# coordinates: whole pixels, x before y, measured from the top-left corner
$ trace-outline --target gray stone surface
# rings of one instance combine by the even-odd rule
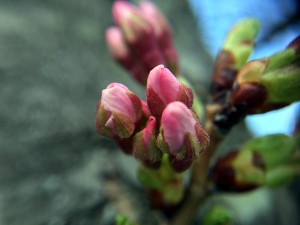
[[[133,82],[129,77],[108,55],[104,40],[105,28],[113,24],[110,9],[113,1],[103,0],[45,0],[41,1],[35,0],[20,1],[14,0],[0,0],[0,7],[0,185],[0,225],[50,225],[73,224],[108,224],[112,221],[115,205],[105,203],[106,195],[101,174],[109,167],[112,171],[118,167],[131,181],[135,182],[134,172],[135,161],[121,154],[113,143],[100,137],[95,130],[95,109],[101,90],[114,81],[122,82],[139,95],[144,96],[143,88]],[[198,41],[191,15],[188,11],[187,3],[183,1],[166,1],[162,4],[162,9],[167,12],[172,24],[176,24],[174,31],[178,48],[182,53],[182,71],[197,80],[206,73],[201,58],[201,46]],[[105,219],[99,216],[101,210],[105,212]]]

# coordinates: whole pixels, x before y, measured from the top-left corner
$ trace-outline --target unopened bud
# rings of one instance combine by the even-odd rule
[[[253,49],[254,41],[259,29],[259,21],[251,19],[247,19],[235,25],[229,33],[220,52],[217,57],[213,74],[212,89],[213,100],[216,102],[224,102],[226,96],[226,92],[232,88],[236,75],[239,70],[247,61]]]
[[[177,75],[179,71],[179,67],[178,56],[176,51],[173,45],[172,35],[171,28],[166,18],[165,17],[154,4],[149,1],[142,1],[139,6],[143,14],[153,26],[156,38],[160,48],[167,62],[167,67],[176,75]]]
[[[145,166],[152,167],[156,168],[160,166],[160,163],[162,158],[162,154],[161,150],[157,148],[156,143],[157,130],[155,117],[151,116],[150,116],[147,124],[145,128],[134,136],[133,143],[133,155],[138,159],[143,162]]]
[[[264,96],[260,100],[262,105],[255,110],[258,112],[263,112],[268,111],[273,109],[272,104],[284,106],[294,102],[300,100],[300,96],[299,92],[300,86],[300,53],[298,48],[300,36],[295,39],[287,49],[283,51],[273,55],[267,58],[252,61],[246,64],[240,71],[237,76],[237,87],[241,87],[245,84],[252,84],[256,85],[261,86],[265,89],[266,95],[266,99]],[[269,106],[270,110],[265,106]],[[248,103],[246,99],[245,102]]]
[[[218,189],[223,191],[227,191],[240,192],[252,190],[264,184],[266,175],[264,162],[259,153],[252,151],[247,150],[245,151],[236,151],[232,152],[225,156],[219,159],[213,169],[213,179]]]
[[[109,138],[127,138],[131,136],[135,130],[137,124],[142,116],[142,107],[141,100],[134,94],[125,86],[121,84],[117,83],[113,83],[109,85],[102,92],[101,99],[97,107],[96,126],[98,133]]]
[[[125,41],[121,30],[117,27],[111,27],[106,30],[106,42],[108,46],[109,50],[109,51],[114,58],[119,63],[127,70],[131,73],[134,79],[141,83],[146,83],[147,76],[146,74],[147,72],[143,70],[142,66],[141,65],[136,58],[127,45]]]
[[[161,122],[160,133],[157,139],[157,143],[159,148],[170,155],[171,165],[174,164],[174,169],[179,172],[188,168],[191,163],[191,161],[199,157],[199,155],[207,146],[209,142],[209,138],[207,134],[201,126],[199,120],[186,105],[180,102],[172,102],[164,110],[161,118]],[[181,161],[182,163],[182,167],[179,167]]]
[[[180,83],[172,73],[166,68],[162,64],[152,69],[148,77],[147,84],[147,103],[150,111],[156,118],[160,118],[163,111],[166,106],[170,103],[176,101],[180,101],[184,103],[188,108],[191,108],[193,103],[193,93],[191,89],[184,85]]]
[[[116,1],[113,6],[113,14],[116,22],[119,26],[123,33],[124,39],[134,55],[135,55],[142,67],[147,73],[156,66],[160,64],[164,64],[165,60],[158,46],[157,41],[155,37],[154,29],[151,24],[138,8],[127,2],[123,1]]]
[[[227,104],[223,106],[223,109],[219,112],[214,121],[219,130],[223,130],[227,131],[234,125],[249,114],[253,114],[262,113],[281,108],[300,100],[300,50],[299,52],[300,35],[295,40],[291,42],[287,49],[283,51],[266,58],[250,61],[241,68],[236,77],[236,86],[230,93]],[[238,117],[235,116],[237,108],[243,109],[238,113]]]

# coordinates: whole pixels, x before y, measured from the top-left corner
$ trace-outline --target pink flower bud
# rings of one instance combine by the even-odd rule
[[[186,105],[180,102],[172,102],[164,110],[161,118],[161,122],[160,133],[158,137],[158,146],[164,151],[168,152],[170,155],[175,156],[175,159],[179,161],[189,162],[189,161],[197,158],[202,150],[207,147],[209,142],[209,138],[207,134],[201,126],[198,119]]]
[[[147,123],[146,127],[141,131],[137,133],[134,137],[133,146],[133,155],[138,159],[142,161],[146,166],[153,167],[155,168],[159,166],[162,158],[162,151],[157,148],[156,143],[157,130],[155,117],[151,116],[150,116]]]
[[[172,41],[171,34],[171,29],[169,24],[167,20],[155,5],[149,1],[142,1],[139,6],[139,7],[143,14],[153,26],[154,30],[156,36],[159,40],[160,45],[164,47],[165,45],[169,46]]]
[[[141,118],[142,114],[142,106],[141,101],[136,95],[129,91],[127,87],[121,84],[117,83],[113,83],[109,85],[102,92],[102,96],[100,101],[97,107],[97,111],[96,126],[98,132],[102,135],[107,137],[116,139],[121,138],[127,138],[131,136],[135,130],[137,124]]]
[[[109,50],[113,57],[119,61],[129,61],[129,62],[125,64],[133,64],[133,60],[130,54],[130,51],[123,38],[121,30],[117,27],[111,27],[107,29],[105,35],[106,40]]]
[[[192,90],[179,82],[173,74],[166,68],[162,65],[158,65],[154,69],[150,71],[147,82],[147,103],[150,111],[155,117],[160,118],[163,111],[166,106],[170,103],[176,101],[182,101],[189,109],[192,105],[193,101],[193,97]]]
[[[125,69],[129,71],[136,80],[141,83],[146,83],[147,75],[145,75],[147,72],[143,70],[141,65],[138,61],[134,55],[130,50],[125,41],[121,30],[117,27],[111,27],[106,30],[106,42],[108,46],[109,51],[116,61],[120,63]]]
[[[151,24],[154,29],[154,31],[156,38],[161,50],[162,51],[165,58],[166,59],[168,68],[176,75],[178,72],[179,62],[177,53],[173,45],[172,35],[171,28],[166,18],[165,17],[154,4],[149,1],[142,1],[139,6],[143,14]]]
[[[165,63],[165,60],[159,48],[155,35],[154,29],[151,24],[138,8],[127,2],[123,1],[116,1],[113,6],[113,13],[116,23],[122,31],[125,40],[127,44],[130,48],[132,52],[136,57],[139,62],[142,66],[142,68],[148,72],[153,68],[159,64]]]

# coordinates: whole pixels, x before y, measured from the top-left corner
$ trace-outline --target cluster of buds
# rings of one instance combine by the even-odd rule
[[[148,73],[156,66],[160,64],[166,65],[175,75],[178,74],[178,58],[177,53],[173,45],[171,30],[168,22],[161,12],[157,9],[155,5],[148,1],[144,1],[137,7],[125,1],[118,0],[113,4],[112,11],[116,26],[108,28],[106,32],[106,40],[111,54],[126,70],[130,72],[134,79],[142,84],[146,84]]]
[[[286,135],[279,134],[272,135],[261,137],[251,140],[237,151],[233,151],[218,160],[213,169],[211,175],[214,182],[219,190],[226,191],[242,192],[252,190],[258,187],[264,186],[271,187],[278,187],[290,181],[297,173],[296,169],[298,165],[293,162],[293,158],[295,155],[297,149],[297,145],[295,139]]]
[[[281,108],[300,100],[300,35],[291,42],[285,50],[266,58],[251,61],[247,63],[245,56],[242,61],[235,65],[232,57],[240,54],[232,52],[230,60],[223,58],[218,59],[224,64],[218,65],[218,60],[217,62],[212,84],[216,87],[214,91],[214,100],[219,103],[223,104],[223,108],[215,119],[215,123],[221,132],[226,132],[234,125],[241,120],[247,115],[267,112],[272,110]],[[251,48],[247,44],[248,48],[245,55],[249,56]],[[254,28],[251,37],[256,32]],[[233,65],[236,70],[231,70]],[[232,71],[236,71],[234,77]],[[228,57],[230,52],[227,52]],[[241,65],[243,61],[245,64]]]
[[[112,139],[121,147],[125,153],[131,154],[143,162],[145,166],[156,168],[160,166],[161,161],[163,154],[168,154],[171,165],[175,171],[180,172],[184,171],[191,165],[192,161],[198,157],[200,153],[209,143],[209,138],[207,134],[201,126],[198,118],[191,108],[193,101],[193,93],[191,89],[178,81],[172,72],[162,65],[159,65],[150,71],[147,81],[146,93],[147,101],[145,102],[141,100],[124,85],[117,83],[110,84],[107,88],[102,91],[102,96],[97,108],[97,116],[96,123],[97,131],[102,135]]]

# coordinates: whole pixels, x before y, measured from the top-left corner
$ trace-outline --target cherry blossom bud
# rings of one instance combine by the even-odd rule
[[[171,103],[167,106],[163,112],[161,119],[161,124],[160,131],[159,135],[157,139],[157,145],[165,152],[172,156],[171,158],[171,166],[173,161],[175,165],[174,169],[179,172],[186,169],[189,165],[191,161],[197,158],[202,150],[206,148],[209,142],[209,138],[207,134],[201,126],[199,121],[195,114],[193,114],[191,110],[187,108],[187,106],[181,102],[176,101]],[[175,161],[181,161],[188,166],[177,167],[178,163]]]
[[[109,85],[102,92],[102,96],[100,101],[97,107],[97,111],[96,126],[98,133],[109,138],[115,138],[113,139],[123,138],[127,138],[131,136],[135,130],[137,124],[142,116],[142,104],[140,99],[134,94],[125,86],[119,83],[113,83]]]
[[[167,67],[176,75],[177,75],[179,68],[178,56],[176,51],[173,45],[172,35],[171,28],[167,20],[164,16],[154,4],[149,1],[142,1],[139,6],[143,14],[148,20],[150,22],[154,29],[155,35],[161,50],[163,53],[166,59],[167,63]]]
[[[147,77],[145,76],[145,72],[130,50],[125,41],[122,33],[119,27],[111,27],[106,30],[106,42],[108,46],[109,50],[109,51],[116,61],[120,63],[123,67],[129,71],[136,80],[142,83],[145,83]]]
[[[127,2],[123,1],[116,1],[113,6],[113,14],[116,23],[122,31],[125,40],[127,44],[142,66],[143,70],[149,71],[156,66],[160,64],[164,64],[165,60],[159,48],[155,35],[154,29],[151,24],[138,8]]]
[[[134,136],[133,145],[133,154],[135,157],[143,162],[145,166],[157,168],[160,164],[162,158],[162,154],[161,150],[157,148],[156,143],[157,130],[155,117],[151,116],[150,116],[148,120],[148,122],[145,128]]]
[[[166,68],[162,64],[154,68],[150,73],[148,77],[147,84],[147,103],[150,111],[155,118],[160,118],[163,111],[166,106],[170,103],[176,101],[180,101],[184,103],[188,108],[191,108],[193,101],[193,93],[191,89],[179,82],[173,74]]]

